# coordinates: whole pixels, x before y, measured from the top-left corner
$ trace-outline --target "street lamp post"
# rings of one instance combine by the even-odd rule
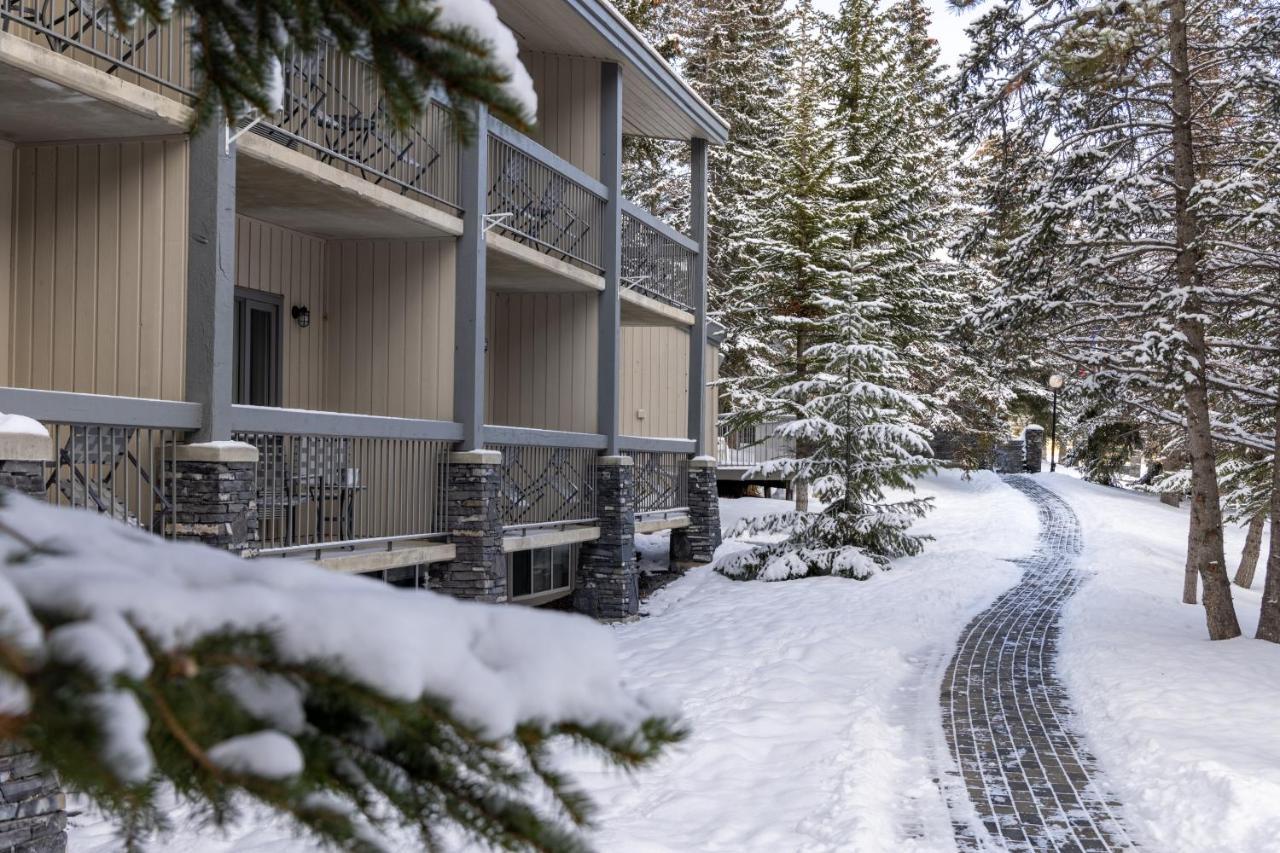
[[[1058,398],[1058,393],[1065,383],[1065,378],[1062,374],[1054,373],[1048,378],[1048,384],[1053,392],[1051,431],[1050,444],[1051,442],[1050,471],[1054,472],[1056,468],[1057,445],[1056,440],[1056,429]]]

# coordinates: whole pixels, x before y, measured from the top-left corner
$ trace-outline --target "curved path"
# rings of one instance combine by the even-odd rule
[[[941,694],[943,723],[948,745],[978,821],[955,819],[956,840],[962,850],[997,848],[1018,851],[1112,851],[1135,847],[1118,818],[1118,805],[1101,786],[1093,760],[1071,729],[1069,704],[1055,669],[1060,610],[1081,581],[1075,565],[1081,549],[1080,523],[1068,504],[1028,476],[1016,475],[1005,479],[1037,505],[1041,529],[1038,548],[1031,557],[1016,561],[1025,571],[1019,584],[1007,591],[967,626],[945,674]]]

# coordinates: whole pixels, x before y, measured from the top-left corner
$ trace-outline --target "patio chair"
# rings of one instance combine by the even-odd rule
[[[172,506],[164,491],[156,484],[131,447],[137,430],[130,427],[104,427],[89,425],[71,425],[66,443],[59,449],[57,463],[46,483],[46,489],[55,486],[73,507],[91,508],[136,527],[143,526],[138,513],[143,507],[129,505],[130,488],[126,474],[124,486],[119,485],[118,475],[130,465],[136,472],[137,480],[133,489],[134,495],[141,495],[143,483],[153,502],[150,529],[154,532],[161,532]]]

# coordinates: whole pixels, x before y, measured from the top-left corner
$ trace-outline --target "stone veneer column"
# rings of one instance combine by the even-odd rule
[[[55,775],[41,767],[38,756],[20,743],[0,741],[0,850],[28,853],[64,853],[67,844],[65,798]],[[0,431],[0,491],[11,490],[41,500],[45,500],[45,465],[53,460],[53,445],[46,431],[42,436],[33,429],[29,431]]]
[[[491,450],[473,450],[449,453],[447,480],[447,524],[450,542],[456,546],[455,560],[430,567],[429,588],[457,597],[497,602],[507,601],[507,571],[502,547],[503,531],[499,499],[502,474],[502,453]]]
[[[1023,439],[1025,450],[1025,470],[1030,473],[1041,473],[1043,464],[1044,436],[1044,428],[1033,424],[1024,428]]]
[[[710,456],[698,456],[689,461],[689,526],[671,531],[670,562],[672,569],[683,569],[712,562],[715,550],[721,544],[721,529],[719,513],[716,468],[717,464],[715,458]]]
[[[31,421],[20,430],[12,428],[0,430],[0,489],[9,489],[28,496],[43,500],[46,495],[45,481],[46,475],[45,466],[54,460],[52,441],[47,431],[35,421]]]
[[[259,525],[254,476],[259,451],[252,445],[240,442],[221,441],[216,442],[181,445],[175,448],[173,466],[165,466],[164,477],[168,493],[175,502],[175,510],[166,525],[165,533],[180,541],[194,541],[238,553],[247,549],[257,540]]]
[[[581,546],[573,599],[573,609],[598,619],[621,619],[638,613],[639,600],[638,579],[639,571],[635,545],[634,497],[635,487],[633,459],[623,454],[597,457],[596,464],[597,513],[600,537]]]

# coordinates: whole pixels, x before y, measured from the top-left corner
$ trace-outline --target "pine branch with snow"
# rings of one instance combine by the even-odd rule
[[[160,24],[185,11],[195,16],[190,35],[195,87],[195,124],[203,124],[219,111],[232,123],[252,113],[268,116],[282,108],[282,70],[294,59],[295,51],[312,52],[329,39],[345,53],[359,55],[372,65],[387,113],[396,124],[406,127],[422,112],[432,89],[442,90],[454,105],[460,131],[469,132],[469,105],[483,103],[499,118],[521,128],[536,119],[536,97],[531,79],[519,59],[516,39],[487,0],[428,0],[394,4],[367,0],[330,4],[313,0],[255,0],[248,4],[210,0],[107,0],[113,19],[119,27],[129,27],[142,18]]]
[[[320,842],[344,850],[387,850],[408,833],[428,849],[457,834],[506,850],[583,850],[593,811],[590,799],[550,761],[551,744],[567,739],[625,770],[643,767],[684,734],[678,722],[622,688],[608,632],[582,617],[461,602],[423,591],[400,589],[294,562],[247,561],[203,546],[172,544],[84,511],[59,509],[5,494],[0,522],[0,735],[28,744],[70,789],[85,793],[115,822],[133,847],[172,828],[162,805],[166,789],[193,805],[194,817],[224,827],[255,806],[285,815]]]

